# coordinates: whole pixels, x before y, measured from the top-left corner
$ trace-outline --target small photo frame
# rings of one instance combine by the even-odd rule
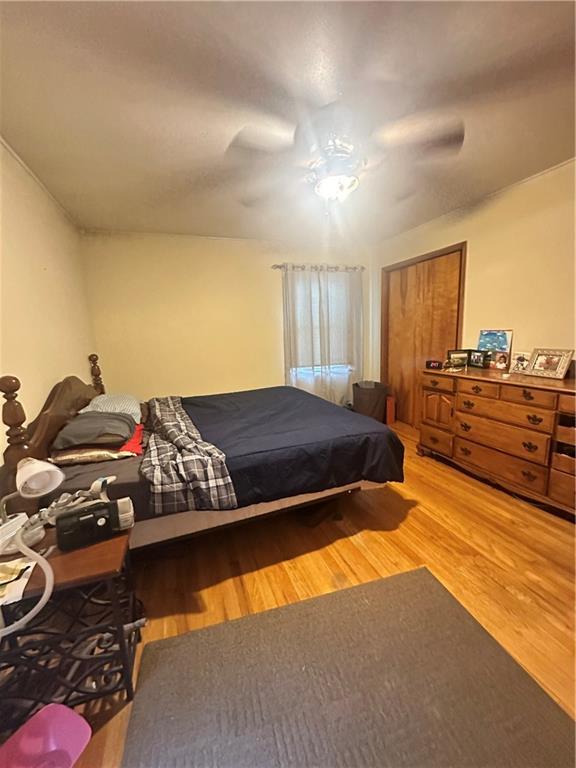
[[[531,356],[531,352],[525,351],[514,351],[512,355],[510,370],[511,373],[519,373],[521,374],[526,372],[528,368]]]
[[[508,371],[510,363],[510,356],[509,352],[503,351],[493,351],[491,354],[490,364],[490,368],[497,370],[504,371]]]
[[[563,379],[570,365],[574,350],[562,349],[553,349],[535,348],[532,353],[527,370],[524,372],[528,375],[558,379]]]
[[[490,353],[486,351],[478,350],[471,350],[469,353],[469,366],[477,368],[488,368],[490,365]]]
[[[448,350],[447,355],[447,360],[450,368],[463,368],[467,366],[469,361],[469,355],[472,350]]]

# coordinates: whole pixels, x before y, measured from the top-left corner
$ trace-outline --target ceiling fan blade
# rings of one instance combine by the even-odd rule
[[[254,165],[265,163],[269,165],[279,162],[302,168],[308,168],[311,159],[308,154],[294,144],[294,133],[297,127],[293,126],[291,132],[285,130],[283,134],[278,132],[274,134],[261,129],[247,126],[236,135],[226,150],[226,155],[236,161],[241,161]]]
[[[262,183],[253,184],[253,190],[245,193],[239,198],[239,202],[245,207],[250,208],[270,204],[288,203],[298,197],[312,191],[306,180],[306,175],[301,169],[287,168],[271,176]]]
[[[456,116],[421,114],[415,114],[381,127],[374,132],[374,140],[384,148],[414,150],[425,153],[442,152],[457,152],[461,149],[465,136],[465,125],[463,120]]]
[[[253,169],[247,164],[240,164],[234,165],[228,164],[224,164],[219,166],[206,168],[190,174],[185,183],[187,191],[187,193],[198,193],[211,192],[225,187],[236,186],[245,183],[253,174]]]
[[[196,196],[202,197],[204,193],[211,193],[215,191],[224,189],[230,186],[234,187],[246,182],[250,170],[242,167],[235,168],[216,166],[211,166],[179,174],[176,178],[173,174],[163,182],[162,189],[154,194],[149,203],[155,207],[171,208],[182,204]]]
[[[267,153],[273,153],[287,150],[293,147],[296,124],[287,123],[280,123],[276,121],[272,123],[268,121],[260,125],[247,125],[238,132],[230,144],[229,149],[236,150],[251,149]]]
[[[257,208],[277,202],[283,195],[281,196],[276,193],[268,194],[261,193],[256,195],[245,195],[238,198],[239,203],[245,208]]]

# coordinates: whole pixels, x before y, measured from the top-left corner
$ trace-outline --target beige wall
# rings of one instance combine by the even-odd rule
[[[284,261],[329,261],[326,253],[307,254],[290,252],[269,244],[253,241],[156,234],[94,235],[83,237],[82,250],[88,277],[90,303],[105,383],[110,390],[131,392],[142,398],[172,394],[204,394],[278,385],[283,383],[282,303],[281,272],[270,269],[272,265]]]
[[[377,374],[379,362],[380,267],[407,259],[462,241],[468,242],[464,311],[463,346],[474,348],[481,328],[512,328],[514,332],[513,347],[522,351],[537,347],[575,348],[574,299],[574,185],[575,163],[572,161],[506,189],[471,208],[459,210],[384,241],[373,254],[372,283],[374,313],[372,318],[373,328],[372,371]]]
[[[283,375],[281,274],[269,267],[280,261],[330,261],[328,252],[290,251],[270,244],[251,241],[142,234],[80,234],[45,191],[4,148],[1,155],[1,243],[2,247],[0,360],[2,373],[17,374],[23,381],[22,400],[30,416],[36,412],[53,383],[71,372],[87,378],[86,354],[94,349],[100,353],[105,381],[110,390],[133,392],[143,398],[170,393],[207,393],[281,384]],[[537,346],[574,347],[574,166],[572,162],[494,195],[473,209],[457,211],[383,242],[371,255],[371,270],[366,279],[366,343],[367,375],[377,376],[379,363],[379,267],[463,240],[468,242],[464,329],[464,345],[474,347],[480,327],[513,327],[516,349]],[[366,251],[331,256],[335,262],[370,263]]]
[[[0,321],[0,357],[2,374],[16,375],[22,381],[21,400],[30,419],[36,415],[51,387],[65,375],[76,374],[86,379],[89,369],[86,356],[95,347],[87,304],[83,269],[80,260],[78,231],[50,196],[4,146],[0,146],[0,234],[1,256]]]

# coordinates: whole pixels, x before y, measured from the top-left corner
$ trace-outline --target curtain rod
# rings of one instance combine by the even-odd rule
[[[305,264],[284,263],[280,264],[274,264],[271,268],[275,270],[281,270],[285,271],[290,270],[296,270],[303,271],[307,270],[316,271],[331,271],[335,272],[342,271],[353,272],[358,271],[365,272],[365,267],[361,265],[343,265],[321,264]]]

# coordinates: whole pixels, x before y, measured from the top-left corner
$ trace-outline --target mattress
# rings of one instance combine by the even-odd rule
[[[393,431],[383,424],[293,387],[275,387],[220,395],[183,398],[182,405],[206,441],[219,447],[226,454],[226,462],[241,506],[322,490],[363,480],[382,482],[403,480],[403,445]]]
[[[373,419],[353,412],[298,389],[290,387],[275,387],[234,393],[182,398],[183,406],[204,439],[222,449],[234,485],[239,507],[306,493],[313,493],[364,480],[380,483],[403,480],[403,444],[391,429]],[[71,491],[87,487],[98,477],[114,474],[118,478],[109,488],[111,499],[128,495],[133,499],[137,520],[153,517],[149,502],[148,484],[139,476],[140,461],[139,457],[89,465],[78,465],[64,468],[66,480],[62,489]]]
[[[108,494],[111,499],[116,499],[128,496],[132,499],[135,511],[136,520],[145,519],[151,516],[149,498],[149,486],[139,473],[142,456],[111,461],[66,466],[61,468],[65,476],[65,481],[54,495],[55,497],[64,492],[73,492],[79,489],[87,489],[96,479],[113,475],[117,478],[108,488]]]

